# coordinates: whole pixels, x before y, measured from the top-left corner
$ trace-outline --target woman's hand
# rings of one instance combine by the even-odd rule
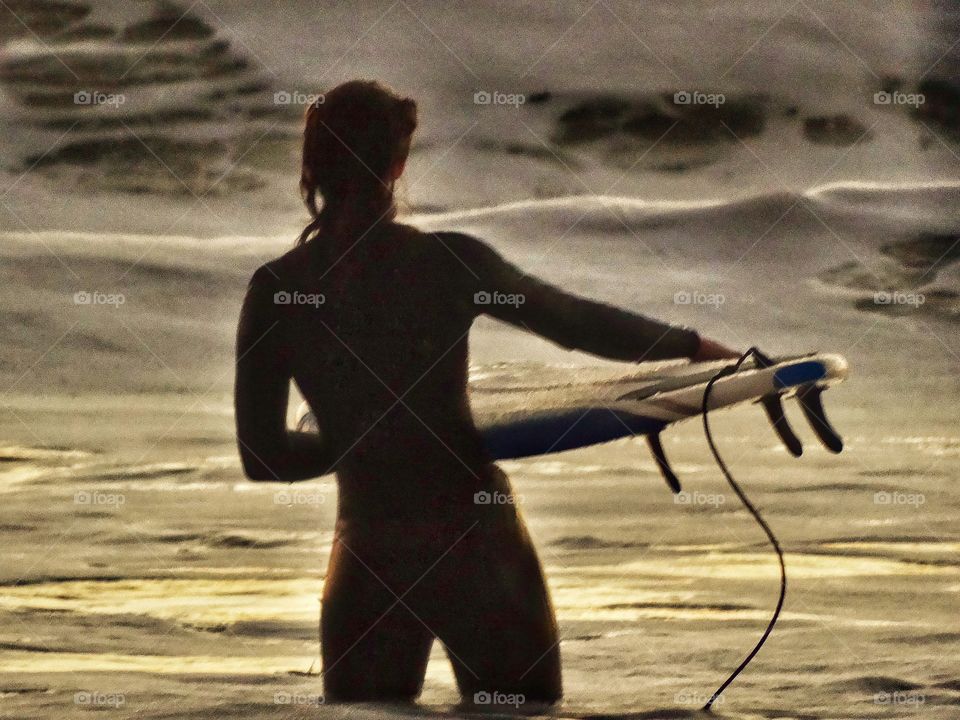
[[[691,358],[691,362],[702,362],[729,359],[739,359],[742,354],[741,352],[734,350],[708,338],[701,337],[699,346],[696,353]]]

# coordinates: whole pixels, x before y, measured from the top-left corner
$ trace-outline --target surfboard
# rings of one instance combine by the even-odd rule
[[[646,436],[669,485],[677,493],[680,485],[665,458],[658,435],[671,424],[702,415],[704,392],[709,381],[722,369],[731,365],[730,361],[700,363],[641,363],[631,373],[610,375],[597,370],[576,371],[577,376],[562,382],[529,383],[528,375],[520,384],[496,384],[484,378],[473,379],[470,386],[471,408],[491,455],[496,460],[516,459],[577,449],[632,436]],[[842,441],[825,416],[821,396],[825,389],[846,379],[849,363],[838,354],[812,353],[804,355],[771,359],[750,358],[740,369],[715,381],[710,394],[708,412],[752,402],[761,404],[780,439],[794,456],[802,454],[802,445],[785,418],[781,400],[795,396],[816,437],[831,451],[840,452]],[[316,432],[317,422],[305,403],[297,413],[297,429]]]

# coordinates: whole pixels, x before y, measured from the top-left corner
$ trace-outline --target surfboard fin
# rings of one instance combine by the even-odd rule
[[[786,418],[782,401],[780,394],[774,393],[762,397],[760,401],[774,430],[789,452],[795,457],[801,457],[803,450],[802,443],[793,430]]]
[[[681,485],[679,479],[673,471],[667,459],[661,442],[659,433],[653,433],[646,436],[647,442],[650,449],[665,480],[673,493],[677,494],[681,492]]]
[[[804,415],[816,435],[825,447],[836,454],[843,450],[843,440],[832,426],[826,417],[822,401],[823,388],[815,385],[810,385],[800,389],[797,393],[797,397]]]

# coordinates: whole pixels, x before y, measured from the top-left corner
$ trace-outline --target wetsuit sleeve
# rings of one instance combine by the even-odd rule
[[[455,245],[465,266],[470,270],[468,282],[478,314],[486,314],[544,337],[566,348],[579,350],[610,359],[635,362],[692,357],[697,351],[700,341],[699,335],[691,329],[671,325],[600,302],[576,296],[525,273],[507,261],[496,251],[478,239],[457,234]]]

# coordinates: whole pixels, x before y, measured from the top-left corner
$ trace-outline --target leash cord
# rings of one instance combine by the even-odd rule
[[[754,356],[760,364],[765,364],[766,357],[755,347],[751,347],[739,359],[736,363],[723,368],[708,382],[703,394],[702,413],[704,432],[715,461],[732,489],[766,535],[778,558],[780,570],[780,586],[778,602],[769,623],[757,643],[737,667],[716,690],[702,710],[709,711],[716,700],[747,666],[757,654],[771,633],[778,619],[785,600],[787,581],[786,570],[783,552],[773,531],[736,481],[721,456],[712,436],[708,418],[708,406],[711,393],[716,382],[722,378],[737,372],[749,357]]]

